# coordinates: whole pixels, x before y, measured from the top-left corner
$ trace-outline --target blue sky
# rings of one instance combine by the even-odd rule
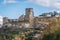
[[[33,12],[34,10],[34,15],[37,16],[45,12],[55,11],[54,10],[60,11],[60,1],[58,0],[0,0],[0,15],[4,17],[7,16],[5,17],[12,18],[17,18],[23,14],[25,14],[25,8],[33,8],[34,9]]]

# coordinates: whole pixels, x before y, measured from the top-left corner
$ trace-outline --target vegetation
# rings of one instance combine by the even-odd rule
[[[0,30],[0,40],[11,40],[16,36],[14,35],[19,35],[20,37],[20,35],[19,31],[11,31],[11,29],[7,28]]]
[[[12,30],[6,26],[5,27],[7,28],[3,29],[0,29],[0,40],[10,40],[14,39],[15,36],[18,35],[16,36],[21,36],[22,31],[23,32],[27,32],[27,34],[25,34],[26,40],[32,40],[34,33],[36,29],[16,29]],[[53,18],[50,23],[47,29],[46,29],[48,33],[49,34],[44,34],[42,40],[60,40],[60,18]],[[45,30],[44,29],[44,31],[45,31]],[[32,31],[34,32],[31,32]]]
[[[52,19],[52,22],[49,26],[49,34],[44,35],[42,40],[60,40],[60,18],[54,18],[56,19]]]

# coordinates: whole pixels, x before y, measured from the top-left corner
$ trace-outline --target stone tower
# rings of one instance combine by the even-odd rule
[[[27,20],[30,24],[30,26],[33,26],[34,15],[33,8],[26,8],[25,12],[26,10],[25,20]]]

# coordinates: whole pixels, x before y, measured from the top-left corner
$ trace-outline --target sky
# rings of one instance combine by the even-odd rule
[[[40,14],[53,11],[57,11],[60,12],[60,0],[0,0],[0,16],[7,17],[13,19],[13,18],[17,18],[22,15],[25,14],[25,9],[28,8],[33,8],[34,14],[36,16],[40,15]]]

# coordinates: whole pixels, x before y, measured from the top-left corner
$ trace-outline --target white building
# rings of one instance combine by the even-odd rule
[[[0,16],[0,29],[2,27],[3,23],[3,18],[4,17]]]
[[[31,28],[29,23],[25,23],[25,28]]]
[[[47,17],[51,17],[51,14],[46,14],[45,16]]]
[[[55,17],[60,17],[60,15],[55,15]]]

